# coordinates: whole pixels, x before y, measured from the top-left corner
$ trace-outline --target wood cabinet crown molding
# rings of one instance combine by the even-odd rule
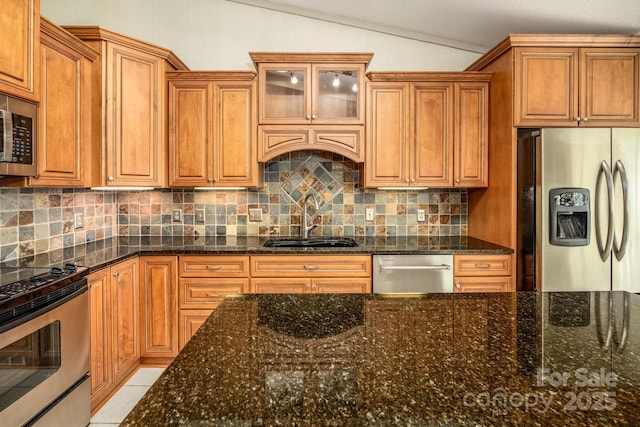
[[[89,60],[94,61],[100,56],[100,53],[86,44],[81,40],[72,34],[43,16],[41,16],[41,25],[40,29],[42,34],[66,46],[72,46],[74,50],[82,55]],[[41,42],[44,44],[47,40],[41,37]]]
[[[483,81],[489,82],[491,78],[492,73],[471,71],[465,72],[420,72],[386,71],[382,72],[368,72],[366,75],[369,80],[373,82],[450,82],[457,82],[472,81],[476,82]]]
[[[511,34],[473,63],[467,67],[465,71],[473,71],[482,69],[495,60],[511,48],[516,47],[596,47],[600,48],[615,47],[621,47],[636,48],[640,47],[640,35],[598,34]]]
[[[332,53],[328,52],[301,52],[297,53],[287,52],[248,52],[254,64],[275,62],[292,63],[320,63],[324,62],[337,64],[341,63],[350,64],[365,64],[365,69],[370,62],[374,54],[372,53],[344,53],[336,52]]]
[[[255,72],[249,71],[191,71],[186,70],[182,71],[174,71],[166,72],[167,80],[191,80],[195,81],[204,80],[227,81],[227,80],[234,81],[251,81],[255,79],[257,75]]]
[[[164,59],[177,70],[189,70],[189,67],[180,60],[172,51],[150,43],[110,30],[97,26],[63,26],[63,28],[84,41],[104,41],[111,42],[162,58]]]

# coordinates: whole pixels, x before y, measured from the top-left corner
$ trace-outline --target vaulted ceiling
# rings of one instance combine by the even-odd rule
[[[228,0],[235,2],[354,26],[482,53],[512,33],[609,33],[632,34],[640,33],[640,0],[397,0]]]

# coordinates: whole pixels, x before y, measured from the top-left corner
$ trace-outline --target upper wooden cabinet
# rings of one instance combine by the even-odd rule
[[[169,185],[186,187],[195,186],[224,186],[258,187],[263,185],[262,166],[258,165],[257,154],[256,113],[257,101],[255,73],[247,72],[172,72],[167,74],[169,86]]]
[[[0,44],[2,48],[0,52],[0,92],[9,94],[35,101],[39,101],[40,63],[40,0],[3,0],[0,16]]]
[[[100,53],[100,60],[94,62],[92,73],[92,152],[91,176],[92,186],[131,186],[162,187],[167,185],[166,124],[167,93],[165,72],[188,68],[168,50],[97,27],[85,27],[73,26],[65,28]]]
[[[28,179],[28,186],[39,186],[90,187],[89,170],[91,138],[91,65],[98,57],[98,53],[72,35],[43,17],[41,21],[41,97],[39,119],[39,134],[37,156],[38,175]]]
[[[544,126],[620,126],[638,123],[638,96],[640,61],[640,49],[590,48],[516,48],[515,76],[516,92],[515,126],[527,126],[532,124]]]
[[[488,93],[490,73],[368,73],[370,80],[367,84],[367,112],[366,131],[367,145],[366,160],[361,177],[365,187],[483,187],[487,185]]]
[[[369,53],[249,53],[258,71],[258,119],[259,161],[264,162],[287,151],[320,149],[337,153],[358,162],[364,161],[362,130],[364,122],[364,72],[373,55]]]

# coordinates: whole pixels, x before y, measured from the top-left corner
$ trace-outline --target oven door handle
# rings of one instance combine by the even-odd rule
[[[45,305],[41,308],[24,316],[12,320],[5,324],[0,326],[0,333],[5,332],[40,316],[52,310],[75,298],[83,293],[88,291],[88,283],[86,278],[83,278],[77,281],[82,282],[76,290],[69,294],[50,304]]]
[[[390,266],[380,265],[380,271],[393,270],[451,270],[451,266],[446,264],[439,265],[431,265],[409,266]]]

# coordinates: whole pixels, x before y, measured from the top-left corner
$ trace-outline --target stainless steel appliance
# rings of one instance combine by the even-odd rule
[[[0,267],[0,424],[15,426],[58,426],[86,426],[90,421],[89,345],[90,339],[86,268],[67,265],[61,269]]]
[[[374,293],[440,293],[453,292],[453,255],[373,255],[373,280],[372,289]]]
[[[518,289],[536,289],[545,291],[614,290],[640,291],[640,232],[637,225],[640,221],[640,129],[626,128],[555,128],[536,130],[520,130],[518,142],[518,244],[519,268],[517,273]]]
[[[6,95],[0,95],[0,176],[35,176],[37,172],[35,151],[36,147],[37,125],[37,105]]]

